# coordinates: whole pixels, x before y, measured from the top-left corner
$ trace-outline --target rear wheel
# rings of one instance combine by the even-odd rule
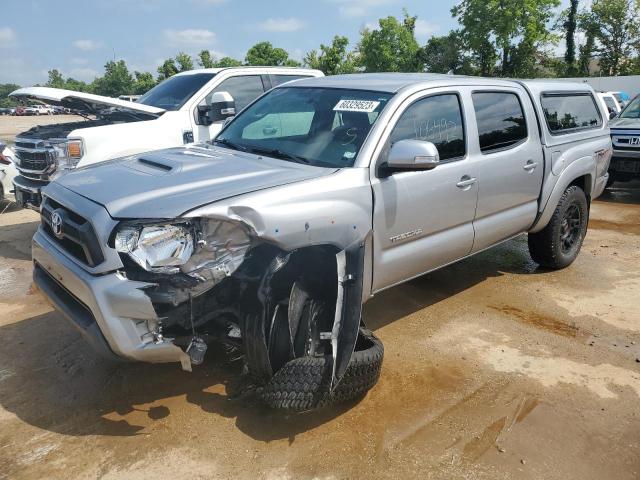
[[[572,185],[565,191],[558,204],[551,219],[545,228],[539,232],[528,234],[528,243],[530,254],[535,262],[547,268],[560,269],[569,266],[576,258],[581,248],[587,230],[588,218],[588,205],[585,193],[579,186]]]

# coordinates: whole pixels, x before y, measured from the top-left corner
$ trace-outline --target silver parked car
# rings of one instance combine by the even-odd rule
[[[50,184],[43,193],[42,224],[32,240],[36,284],[97,348],[108,354],[148,362],[180,362],[185,369],[202,362],[209,341],[217,339],[242,349],[248,372],[269,406],[291,409],[308,409],[362,395],[378,381],[383,355],[382,344],[366,329],[361,314],[362,303],[377,293],[527,232],[532,259],[548,269],[567,268],[575,259],[585,238],[590,202],[604,191],[611,152],[609,130],[591,88],[585,84],[508,81],[422,74],[368,74],[310,79],[280,86],[253,102],[225,127],[214,142],[135,155],[75,171]]]

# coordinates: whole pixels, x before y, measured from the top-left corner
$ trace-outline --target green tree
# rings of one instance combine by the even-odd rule
[[[459,31],[455,30],[444,36],[434,36],[430,38],[422,49],[420,55],[425,71],[433,73],[447,73],[451,71],[455,74],[469,75],[474,73],[471,61],[465,50],[464,42],[462,36]]]
[[[640,29],[639,18],[637,11],[640,2],[633,0],[594,0],[590,13],[590,21],[595,27],[595,37],[597,44],[595,50],[599,57],[599,64],[601,73],[612,76],[629,74],[633,66],[632,55],[639,42]]]
[[[75,78],[68,77],[64,83],[64,88],[70,90],[84,92],[91,92],[92,90],[91,85],[83,81],[74,79]]]
[[[299,62],[289,58],[288,52],[284,49],[275,47],[269,42],[264,41],[256,44],[247,51],[245,62],[247,65],[258,66],[300,66]]]
[[[575,35],[578,21],[578,12],[579,0],[570,0],[570,6],[567,12],[566,19],[564,23],[566,49],[564,59],[566,66],[566,74],[569,76],[573,76],[577,74],[576,55]]]
[[[0,107],[4,108],[16,106],[18,102],[8,96],[12,92],[20,88],[20,86],[16,84],[0,84]]]
[[[538,66],[546,55],[544,48],[556,41],[555,35],[548,28],[554,9],[560,4],[559,0],[463,0],[451,9],[451,13],[462,26],[462,33],[466,46],[473,54],[482,75],[498,73],[503,76],[516,76],[527,77],[539,75]],[[499,71],[494,71],[499,59]]]
[[[405,10],[403,20],[399,21],[396,17],[390,16],[379,20],[379,28],[371,30],[365,28],[361,33],[361,38],[358,46],[359,58],[362,65],[367,72],[381,72],[385,71],[404,72],[411,72],[420,71],[420,48],[414,34],[416,17],[411,17]]]
[[[125,94],[130,94],[133,92],[134,80],[128,69],[124,60],[110,61],[105,64],[105,72],[103,76],[95,79],[92,84],[92,89],[96,94],[114,97]]]
[[[180,52],[176,55],[175,60],[179,72],[189,71],[194,69],[193,60],[189,55],[183,52]]]
[[[238,60],[228,56],[226,56],[215,62],[214,67],[219,68],[224,68],[241,66],[242,62]]]
[[[56,69],[48,70],[48,80],[45,86],[55,88],[65,88],[65,81],[63,76],[60,71]]]
[[[140,95],[145,93],[156,85],[156,82],[151,72],[143,72],[135,71],[134,73],[135,79],[133,87],[133,93]]]
[[[214,68],[214,60],[212,55],[210,51],[205,49],[206,50],[201,50],[198,55],[198,63],[204,68]]]
[[[588,12],[584,12],[579,15],[578,26],[584,34],[585,40],[583,44],[579,46],[579,54],[577,64],[577,74],[580,76],[590,76],[592,72],[590,68],[592,59],[596,48],[596,37],[599,27],[594,21],[594,17]]]
[[[165,60],[162,65],[157,68],[158,76],[158,82],[166,79],[178,73],[178,69],[173,58],[168,58],[170,59]]]
[[[307,67],[320,70],[326,75],[332,75],[354,73],[357,69],[357,60],[354,52],[347,52],[347,48],[349,42],[347,37],[336,35],[333,39],[331,45],[327,46],[321,43],[319,53],[316,49],[311,51],[305,56],[304,63]]]

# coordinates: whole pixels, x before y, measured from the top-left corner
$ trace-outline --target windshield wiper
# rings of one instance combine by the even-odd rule
[[[257,147],[250,147],[249,152],[250,153],[266,155],[275,157],[280,159],[289,160],[299,163],[308,164],[311,162],[304,157],[286,152],[279,149],[273,149]]]
[[[233,150],[244,151],[244,152],[248,151],[247,147],[237,144],[226,139],[217,139],[213,141],[214,145],[219,144],[223,146],[227,147]]]

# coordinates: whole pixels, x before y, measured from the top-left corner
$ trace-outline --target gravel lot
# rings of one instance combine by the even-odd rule
[[[640,307],[640,184],[622,184],[593,205],[590,229],[578,260],[568,269],[553,273],[537,269],[526,251],[526,238],[521,237],[479,255],[381,294],[366,305],[365,320],[386,345],[381,382],[361,401],[311,414],[287,416],[267,410],[252,400],[233,397],[241,365],[221,352],[211,352],[204,365],[187,374],[176,365],[111,364],[97,358],[75,330],[31,286],[30,238],[39,222],[36,213],[10,207],[0,220],[0,478],[252,478],[277,479],[333,478],[640,479]]]

